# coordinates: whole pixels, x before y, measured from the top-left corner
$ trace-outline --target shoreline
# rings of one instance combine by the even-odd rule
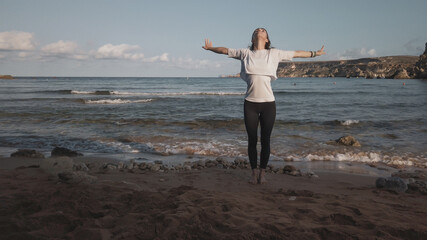
[[[109,239],[253,239],[329,239],[333,238],[384,239],[399,239],[403,238],[422,239],[427,237],[427,226],[420,220],[427,215],[427,196],[420,193],[397,193],[374,187],[377,176],[373,176],[318,168],[313,170],[318,177],[296,176],[285,174],[266,174],[268,184],[254,185],[248,184],[250,169],[226,169],[216,167],[178,171],[159,172],[137,169],[118,169],[100,168],[107,163],[118,164],[121,160],[116,158],[78,157],[72,158],[62,157],[41,159],[15,158],[0,158],[0,197],[2,201],[0,209],[2,213],[0,233],[5,239],[28,238]],[[60,160],[80,165],[83,161],[89,169],[74,171],[74,177],[80,177],[78,182],[64,175],[54,174],[44,163]]]

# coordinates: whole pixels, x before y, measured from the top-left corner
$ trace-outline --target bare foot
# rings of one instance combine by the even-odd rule
[[[261,169],[259,175],[259,181],[258,179],[259,184],[263,184],[267,183],[266,179],[265,178],[265,169]]]
[[[258,180],[257,175],[258,177],[257,171],[256,169],[252,169],[252,175],[250,181],[249,179],[249,183],[254,185],[258,183]]]

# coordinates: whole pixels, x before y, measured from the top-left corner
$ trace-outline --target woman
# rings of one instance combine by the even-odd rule
[[[279,62],[283,61],[292,60],[292,58],[307,58],[319,56],[325,54],[323,45],[319,51],[287,51],[271,48],[271,43],[267,31],[263,28],[257,28],[252,35],[252,46],[248,49],[233,49],[222,47],[213,47],[210,41],[206,38],[204,49],[220,54],[225,54],[232,58],[241,60],[241,71],[240,76],[247,84],[247,88],[244,105],[244,120],[248,137],[248,155],[252,170],[252,177],[249,182],[253,184],[261,184],[266,183],[265,176],[265,170],[269,161],[270,151],[270,137],[275,120],[276,114],[275,98],[271,86],[271,81],[277,79],[276,73]],[[257,135],[258,123],[261,127],[261,141],[260,170],[258,174],[257,170]]]

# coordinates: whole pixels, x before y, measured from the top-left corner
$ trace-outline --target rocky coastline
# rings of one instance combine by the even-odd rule
[[[12,75],[0,75],[0,79],[14,79]]]
[[[360,78],[365,78],[372,79],[376,78],[399,79],[427,79],[427,42],[426,44],[424,53],[419,56],[390,56],[371,58],[364,58],[352,60],[320,61],[288,62],[280,63],[278,69],[277,75],[280,77],[333,77]]]

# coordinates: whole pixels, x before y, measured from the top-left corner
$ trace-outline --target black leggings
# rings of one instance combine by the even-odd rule
[[[257,140],[258,122],[261,126],[261,149],[260,164],[260,168],[265,169],[268,163],[270,154],[270,138],[275,120],[276,116],[276,107],[275,102],[270,102],[256,103],[245,100],[244,105],[244,117],[246,129],[248,136],[248,155],[252,170],[253,169],[257,168]]]

